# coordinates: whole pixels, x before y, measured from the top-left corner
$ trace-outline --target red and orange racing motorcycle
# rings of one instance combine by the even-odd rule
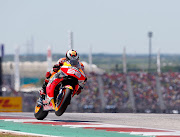
[[[39,120],[42,120],[48,115],[49,111],[55,111],[56,116],[60,116],[64,113],[71,101],[71,99],[77,92],[80,87],[82,88],[84,85],[87,79],[85,75],[80,66],[79,61],[75,60],[70,60],[66,62],[65,62],[61,68],[58,72],[51,76],[50,80],[46,88],[46,92],[47,94],[44,100],[43,101],[43,105],[36,104],[34,114],[35,118]]]

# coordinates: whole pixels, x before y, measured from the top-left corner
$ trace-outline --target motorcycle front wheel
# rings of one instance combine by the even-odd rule
[[[43,111],[43,106],[37,106],[36,104],[34,114],[35,118],[39,120],[43,120],[48,114],[49,111]]]
[[[56,103],[57,101],[56,106],[55,113],[57,116],[61,116],[65,111],[70,103],[71,99],[72,90],[71,90],[68,88],[67,88],[63,90],[66,90],[62,92],[64,92],[64,93],[61,99],[62,100],[58,100],[57,98]]]

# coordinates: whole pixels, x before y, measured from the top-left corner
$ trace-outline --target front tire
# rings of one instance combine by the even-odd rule
[[[72,90],[71,90],[68,88],[66,88],[63,95],[62,99],[59,101],[60,100],[56,100],[57,103],[56,104],[55,114],[58,116],[61,116],[65,111],[70,103],[71,99]]]
[[[35,118],[39,120],[43,120],[48,114],[48,111],[43,111],[43,106],[37,106],[36,104],[34,114]]]

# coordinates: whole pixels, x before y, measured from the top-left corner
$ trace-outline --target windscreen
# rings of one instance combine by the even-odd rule
[[[69,60],[69,62],[71,65],[71,66],[79,68],[79,61],[77,60]]]

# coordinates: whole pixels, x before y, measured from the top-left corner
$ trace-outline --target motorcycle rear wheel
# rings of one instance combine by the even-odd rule
[[[49,111],[43,111],[43,106],[37,106],[36,104],[34,114],[35,118],[39,120],[43,120],[48,114]]]
[[[65,93],[62,98],[61,101],[56,100],[57,104],[56,103],[56,108],[55,113],[57,116],[61,116],[65,111],[70,103],[71,99],[72,90],[71,90],[67,88],[64,90],[66,90]],[[59,106],[60,104],[60,108],[57,108],[57,106]]]

